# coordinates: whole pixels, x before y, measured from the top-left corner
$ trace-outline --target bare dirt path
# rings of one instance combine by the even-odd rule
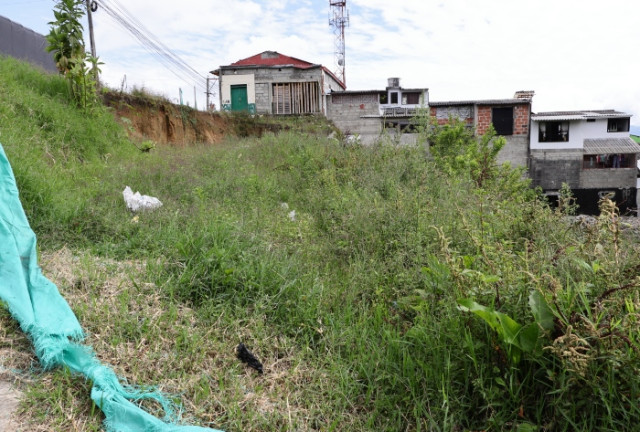
[[[17,430],[17,425],[12,420],[12,416],[18,406],[20,393],[15,390],[10,382],[0,380],[0,432],[8,432]]]

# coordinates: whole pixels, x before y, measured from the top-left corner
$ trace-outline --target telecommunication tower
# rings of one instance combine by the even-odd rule
[[[346,8],[346,0],[342,1],[334,0],[329,0],[330,8],[329,24],[333,28],[335,39],[335,59],[336,75],[346,87],[345,68],[345,28],[349,23],[349,16],[348,11]]]

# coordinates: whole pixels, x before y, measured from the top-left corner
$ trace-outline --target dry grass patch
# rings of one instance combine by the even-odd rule
[[[42,253],[40,261],[44,274],[56,284],[77,315],[86,333],[86,344],[92,346],[100,360],[112,367],[118,375],[132,385],[153,386],[170,395],[175,395],[174,400],[183,407],[183,422],[218,428],[249,431],[286,430],[322,430],[326,421],[313,402],[325,384],[326,376],[308,365],[307,352],[301,352],[289,338],[271,334],[265,317],[249,315],[240,321],[221,314],[217,322],[202,325],[195,311],[183,305],[169,302],[160,288],[150,282],[146,264],[140,261],[117,261],[93,256],[85,252],[75,253],[64,247],[58,251]],[[26,430],[51,431],[79,430],[84,431],[100,430],[103,417],[90,401],[90,385],[82,378],[61,370],[32,374],[18,419]],[[28,340],[15,328],[8,317],[2,316],[1,349],[11,353],[3,356],[4,368],[15,367],[26,371],[35,361]],[[263,363],[265,373],[260,375],[240,362],[235,356],[234,348],[240,341],[245,342]],[[154,402],[145,402],[145,408],[156,415],[164,415]]]

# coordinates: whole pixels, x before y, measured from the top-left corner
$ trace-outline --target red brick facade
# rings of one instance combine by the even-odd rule
[[[527,135],[529,131],[529,109],[530,105],[526,104],[514,105],[514,114],[513,135]],[[477,134],[481,135],[485,133],[492,122],[492,110],[493,106],[487,105],[479,105],[477,110],[478,116],[476,128]]]
[[[513,104],[514,114],[513,135],[527,136],[529,132],[530,104]],[[476,133],[480,135],[484,134],[492,122],[492,108],[497,105],[477,105],[477,112]],[[448,123],[448,118],[438,118],[437,114],[440,107],[432,106],[430,110],[431,117],[437,119],[437,125],[444,125]],[[474,121],[473,117],[462,119],[467,125],[473,125]],[[442,107],[445,112],[448,107]],[[498,106],[503,107],[506,105],[499,105]]]

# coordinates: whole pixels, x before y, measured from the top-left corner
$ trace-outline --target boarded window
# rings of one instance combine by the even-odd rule
[[[513,107],[493,107],[492,110],[492,123],[498,135],[513,135]]]
[[[272,87],[272,114],[310,114],[320,112],[320,94],[318,82],[302,82],[300,83],[274,83]]]

